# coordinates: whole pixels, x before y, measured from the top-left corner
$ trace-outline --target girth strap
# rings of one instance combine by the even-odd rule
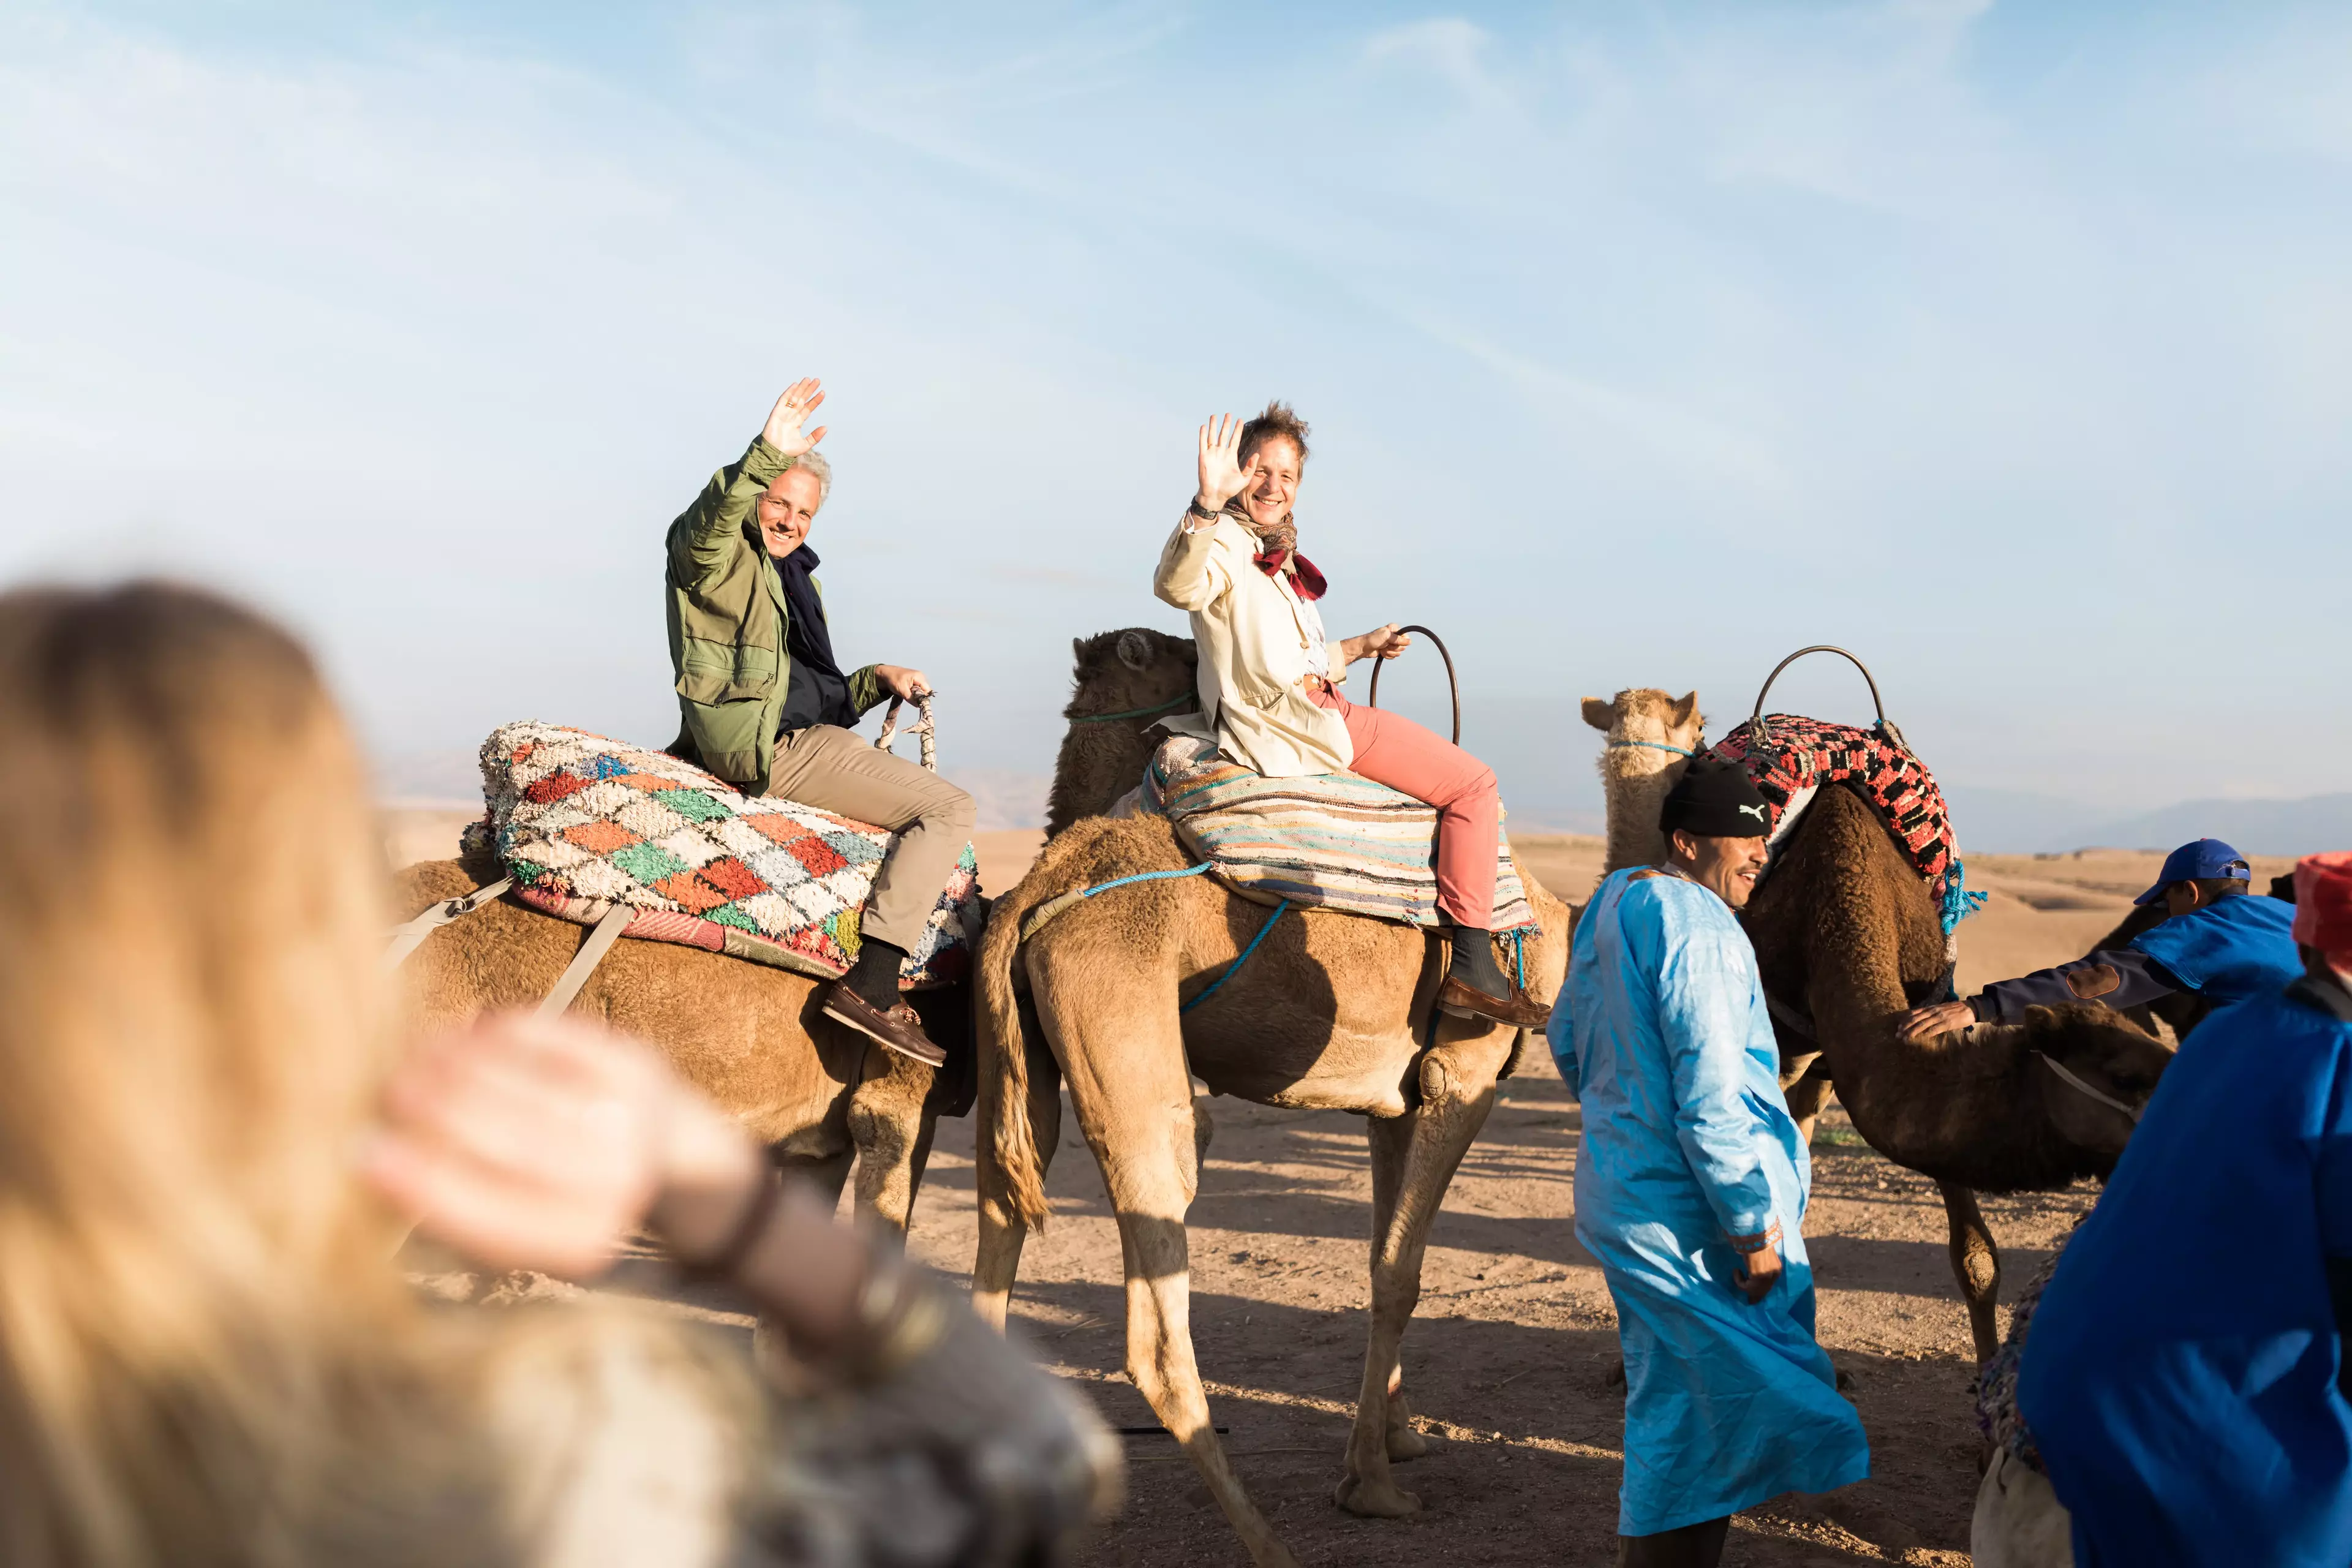
[[[630,906],[616,902],[601,918],[539,1009],[536,1016],[545,1018],[559,1016],[569,1007],[636,911]]]
[[[436,904],[394,930],[383,962],[386,972],[397,969],[433,931],[495,900],[513,885],[510,876],[478,889],[467,894]]]

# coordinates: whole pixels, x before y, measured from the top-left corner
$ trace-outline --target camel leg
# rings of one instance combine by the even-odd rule
[[[977,1314],[1000,1331],[1003,1328],[1026,1233],[1012,1207],[992,1152],[989,1136],[989,1107],[984,1100],[975,1112],[979,1119],[976,1160],[979,1234],[974,1264],[971,1304]],[[1049,1170],[1061,1139],[1062,1103],[1060,1069],[1033,1021],[1027,1033],[1028,1117],[1042,1178]]]
[[[1999,1349],[1996,1308],[2000,1272],[1997,1248],[1971,1189],[1939,1181],[1948,1222],[1948,1251],[1953,1269],[1969,1311],[1975,1352],[1979,1363],[1990,1362]]]
[[[1399,1358],[1402,1338],[1417,1301],[1427,1234],[1459,1162],[1482,1127],[1493,1102],[1495,1077],[1509,1050],[1507,1034],[1480,1067],[1440,1049],[1422,1058],[1420,1108],[1391,1127],[1375,1129],[1375,1146],[1391,1138],[1404,1144],[1389,1223],[1375,1243],[1371,1271],[1371,1321],[1358,1413],[1335,1502],[1350,1512],[1376,1517],[1400,1517],[1422,1507],[1418,1497],[1397,1487],[1389,1473],[1389,1394],[1392,1383],[1401,1388]]]
[[[1296,1560],[1250,1499],[1214,1433],[1189,1326],[1189,1248],[1184,1219],[1198,1186],[1193,1106],[1171,999],[1159,1046],[1146,1037],[1103,1060],[1070,1045],[1076,1031],[1066,1024],[1061,1032],[1072,1101],[1104,1173],[1121,1237],[1127,1304],[1126,1372],[1134,1386],[1188,1456],[1257,1568],[1297,1568]]]
[[[1833,1093],[1824,1062],[1817,1060],[1785,1094],[1790,1115],[1796,1123],[1803,1142],[1810,1148],[1818,1118],[1830,1101]]]
[[[772,1149],[770,1161],[775,1168],[787,1175],[808,1181],[836,1205],[849,1174],[856,1151],[854,1146],[824,1156],[789,1155]]]
[[[855,1202],[856,1215],[877,1221],[904,1237],[936,1125],[936,1114],[927,1110],[935,1070],[876,1046],[869,1048],[862,1080],[851,1096],[847,1123],[856,1155]]]
[[[1367,1118],[1372,1189],[1370,1244],[1372,1267],[1377,1267],[1383,1238],[1388,1235],[1396,1210],[1397,1195],[1402,1183],[1412,1135],[1411,1117],[1389,1119]],[[1412,1426],[1412,1412],[1404,1393],[1401,1350],[1386,1379],[1384,1424],[1386,1450],[1391,1462],[1422,1458],[1429,1449],[1427,1439]]]

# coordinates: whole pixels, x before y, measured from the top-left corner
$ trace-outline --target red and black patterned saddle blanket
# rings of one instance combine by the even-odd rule
[[[1714,755],[1741,763],[1769,805],[1776,835],[1790,802],[1807,799],[1821,785],[1841,783],[1858,791],[1877,809],[1902,851],[1940,900],[1948,876],[1958,865],[1956,841],[1941,791],[1932,774],[1914,754],[1879,730],[1840,725],[1795,715],[1770,714],[1764,719],[1769,736],[1759,743],[1751,733],[1753,721],[1741,723],[1712,748]]]

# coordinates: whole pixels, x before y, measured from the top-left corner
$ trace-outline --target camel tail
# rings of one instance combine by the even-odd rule
[[[995,903],[982,939],[978,961],[980,1116],[978,1120],[981,1197],[984,1205],[990,1197],[989,1173],[992,1165],[1014,1220],[1024,1230],[1041,1230],[1051,1214],[1029,1110],[1031,1089],[1028,1052],[1014,976],[1024,926],[1046,895],[1034,888],[1038,879],[1029,878]]]

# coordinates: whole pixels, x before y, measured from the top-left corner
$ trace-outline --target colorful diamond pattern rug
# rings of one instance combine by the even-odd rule
[[[667,753],[644,751],[578,729],[522,721],[495,731],[481,748],[486,819],[468,830],[468,853],[492,853],[516,879],[518,898],[547,912],[593,925],[616,903],[638,910],[622,934],[695,945],[827,977],[845,972],[859,948],[858,920],[894,836],[880,828],[787,801],[744,795],[720,780]],[[909,989],[948,984],[964,977],[981,920],[975,856],[968,845],[900,977]]]

